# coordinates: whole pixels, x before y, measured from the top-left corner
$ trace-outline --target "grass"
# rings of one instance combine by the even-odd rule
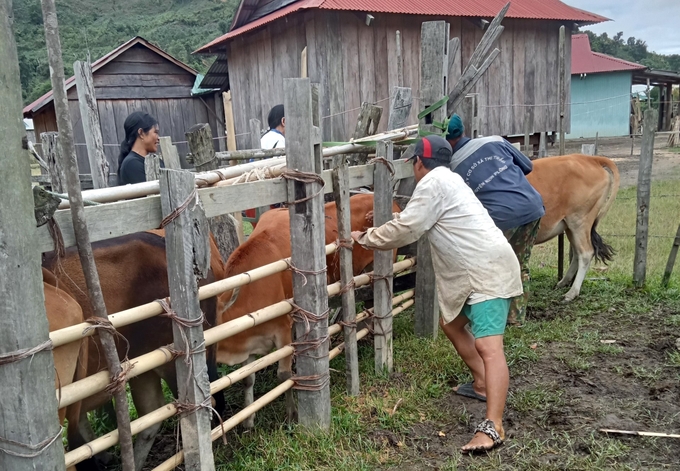
[[[656,181],[652,186],[652,196],[650,204],[648,256],[647,265],[647,275],[654,278],[662,276],[672,244],[680,222],[680,180]],[[594,262],[587,277],[602,277],[614,272],[626,274],[632,274],[635,243],[636,211],[636,187],[619,190],[617,198],[608,214],[600,224],[598,230],[605,242],[610,244],[617,251],[614,260],[607,266]],[[531,259],[532,269],[543,267],[557,268],[557,239],[534,248]],[[675,274],[675,280],[679,279]]]

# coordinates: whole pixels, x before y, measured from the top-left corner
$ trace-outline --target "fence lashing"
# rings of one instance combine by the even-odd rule
[[[245,378],[274,364],[280,360],[294,354],[294,349],[291,344],[262,357],[218,379],[210,384],[210,396],[228,388]],[[66,467],[73,466],[117,444],[117,429],[76,449],[66,453]],[[176,403],[170,403],[130,423],[133,435],[138,434],[146,429],[178,414]],[[414,290],[409,290],[392,299],[394,305],[407,301],[413,302]],[[329,336],[335,335],[341,332],[341,326],[339,322],[329,327]],[[357,323],[370,318],[370,310],[366,310],[357,315]],[[223,430],[224,434],[240,422],[228,429],[229,420],[221,422],[221,426],[215,430]],[[335,347],[331,352],[338,350],[335,354],[328,354],[332,359],[342,351],[343,343]],[[362,339],[370,330],[362,329],[363,334],[357,338]],[[400,312],[397,307],[393,312]]]

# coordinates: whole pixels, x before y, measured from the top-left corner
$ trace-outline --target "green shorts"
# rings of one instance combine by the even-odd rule
[[[471,332],[475,339],[479,338],[504,334],[510,306],[511,304],[511,299],[496,298],[474,304],[466,304],[460,314],[468,318]]]

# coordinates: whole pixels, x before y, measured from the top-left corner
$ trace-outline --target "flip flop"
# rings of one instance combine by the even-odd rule
[[[474,390],[473,386],[473,382],[469,382],[459,386],[455,393],[462,396],[479,400],[480,401],[485,402],[487,401],[486,397],[479,394]]]
[[[501,446],[504,442],[499,433],[496,431],[494,422],[488,419],[486,419],[478,425],[475,430],[475,433],[483,433],[493,440],[492,445],[486,447],[482,446],[460,451],[464,454],[471,454],[487,452]]]

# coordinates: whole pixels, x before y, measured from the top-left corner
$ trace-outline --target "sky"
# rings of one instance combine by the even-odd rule
[[[624,33],[624,40],[631,36],[644,40],[648,46],[648,50],[661,54],[680,54],[680,0],[610,0],[562,0],[565,4],[612,19],[612,21],[590,26],[582,27],[582,30],[588,29],[598,34],[605,32],[611,37],[620,31]]]

